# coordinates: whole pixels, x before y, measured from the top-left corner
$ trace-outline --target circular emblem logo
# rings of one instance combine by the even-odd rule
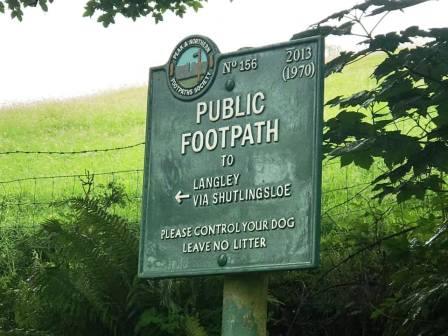
[[[169,85],[174,94],[179,98],[184,99],[193,99],[204,93],[211,84],[214,76],[215,64],[216,56],[219,52],[215,44],[210,39],[200,36],[190,36],[179,43],[171,55],[168,65],[168,73]]]

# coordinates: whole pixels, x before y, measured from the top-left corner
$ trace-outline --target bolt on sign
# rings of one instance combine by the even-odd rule
[[[149,89],[139,269],[139,276],[150,278],[281,270],[316,267],[318,263],[321,184],[321,147],[323,84],[323,41],[320,36],[257,48],[246,48],[230,53],[221,53],[213,41],[203,36],[190,36],[181,41],[174,49],[166,65],[151,68]]]

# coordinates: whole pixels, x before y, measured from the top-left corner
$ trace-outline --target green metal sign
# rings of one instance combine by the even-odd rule
[[[201,36],[190,36],[177,45],[166,65],[152,68],[150,72],[140,255],[139,262],[139,276],[150,278],[281,270],[316,267],[319,259],[319,233],[321,182],[321,151],[323,80],[323,39],[315,37],[258,48],[250,48],[222,55],[211,40]]]

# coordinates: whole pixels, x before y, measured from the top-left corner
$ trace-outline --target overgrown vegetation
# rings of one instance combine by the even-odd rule
[[[447,335],[448,325],[448,193],[445,185],[448,166],[448,28],[422,30],[416,27],[377,36],[365,24],[363,18],[377,18],[377,22],[394,11],[424,2],[424,0],[369,0],[351,9],[334,14],[309,31],[297,34],[296,38],[313,34],[362,35],[364,48],[356,53],[345,53],[328,64],[327,73],[330,82],[349,64],[355,65],[377,56],[372,72],[375,85],[337,97],[331,96],[328,102],[325,135],[324,185],[331,186],[337,197],[327,189],[323,202],[321,264],[318,270],[272,274],[270,281],[269,333],[276,335]],[[212,335],[220,335],[221,278],[146,281],[137,279],[137,225],[114,214],[113,207],[125,207],[129,200],[125,188],[113,183],[96,193],[85,187],[83,197],[71,198],[61,206],[65,208],[46,221],[38,232],[9,228],[0,237],[0,335]],[[352,185],[361,184],[352,192],[336,184],[342,181],[339,165],[346,167]],[[407,45],[417,37],[424,38],[419,45]]]
[[[0,246],[0,260],[2,272],[0,276],[0,295],[2,299],[0,329],[18,335],[26,330],[26,334],[65,335],[93,335],[183,335],[190,336],[203,334],[202,322],[212,326],[214,321],[219,320],[217,312],[209,309],[209,300],[219,301],[220,292],[217,288],[218,281],[202,279],[187,281],[164,280],[160,281],[145,281],[137,278],[138,243],[137,225],[111,213],[110,209],[113,205],[126,206],[126,196],[122,187],[111,184],[101,196],[93,196],[88,193],[83,198],[74,198],[67,201],[70,211],[46,221],[37,233],[7,231],[17,237],[3,237]],[[209,335],[218,335],[218,327],[209,329]],[[208,291],[209,296],[200,295],[199,289]]]

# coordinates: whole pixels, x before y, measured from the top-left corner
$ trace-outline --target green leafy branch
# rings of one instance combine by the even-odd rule
[[[91,17],[97,14],[97,21],[103,24],[104,27],[108,27],[111,24],[115,23],[115,18],[119,14],[126,18],[130,18],[134,21],[138,18],[147,16],[151,16],[156,23],[163,21],[164,15],[168,12],[174,13],[176,16],[183,17],[188,9],[192,9],[196,12],[203,7],[202,3],[208,0],[88,0],[84,6],[84,17]],[[23,21],[24,9],[28,7],[35,7],[39,6],[43,11],[48,11],[48,4],[52,4],[54,0],[0,0],[0,13],[10,12],[11,18]]]
[[[409,27],[401,31],[375,35],[374,32],[384,19],[393,12],[426,2],[429,0],[371,0],[334,14],[319,22],[309,30],[295,35],[293,39],[317,34],[361,37],[362,50],[355,52],[344,52],[326,65],[326,76],[342,71],[347,66],[374,53],[382,52],[386,57],[377,66],[371,75],[377,82],[375,88],[357,92],[347,97],[338,96],[326,102],[326,105],[338,109],[340,113],[325,122],[324,151],[326,156],[331,158],[340,157],[341,166],[353,164],[368,170],[375,162],[382,161],[387,169],[375,178],[372,183],[377,198],[381,200],[390,195],[395,195],[400,203],[414,196],[421,199],[429,192],[445,192],[445,181],[441,175],[448,173],[448,89],[448,28],[438,28],[423,30],[416,26]],[[378,18],[370,29],[363,23],[364,18]],[[408,46],[416,39],[422,40],[421,44]]]

